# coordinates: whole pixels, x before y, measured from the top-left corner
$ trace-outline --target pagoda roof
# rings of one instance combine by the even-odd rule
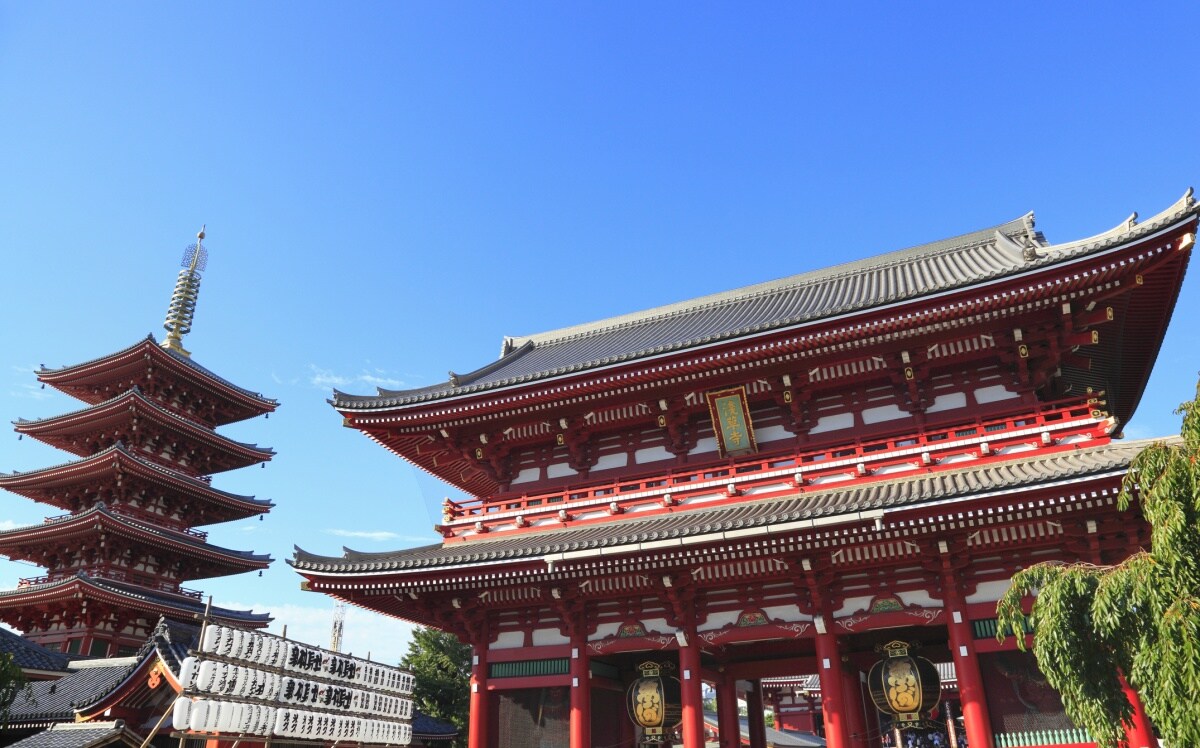
[[[161,527],[113,511],[102,502],[84,511],[36,524],[0,531],[0,549],[9,549],[16,545],[53,541],[64,537],[91,534],[101,530],[146,542],[152,546],[173,548],[179,553],[200,555],[219,565],[215,572],[224,566],[224,574],[240,573],[249,570],[266,568],[273,559],[268,555],[228,549],[208,543],[195,535]],[[221,576],[220,572],[210,576]]]
[[[934,471],[915,477],[839,487],[809,486],[791,496],[743,502],[711,509],[686,509],[643,519],[620,516],[576,528],[515,534],[377,553],[364,553],[345,548],[342,558],[316,555],[297,547],[289,563],[304,576],[397,574],[452,571],[471,567],[541,561],[564,554],[599,554],[675,545],[694,535],[720,539],[725,532],[737,537],[752,532],[770,533],[773,526],[786,525],[790,530],[821,526],[831,517],[868,521],[885,511],[900,511],[933,504],[962,503],[994,495],[1034,489],[1048,485],[1124,474],[1133,457],[1155,440],[1140,440],[1046,452],[1018,453],[1010,459],[984,463],[966,468]]]
[[[99,748],[110,745],[118,744],[135,748],[142,743],[142,738],[127,728],[123,720],[75,723],[69,722],[54,724],[47,729],[11,744],[9,748]]]
[[[270,459],[275,454],[272,449],[233,440],[171,411],[149,399],[136,386],[108,400],[79,410],[56,416],[31,420],[19,419],[14,422],[15,430],[83,457],[91,453],[72,447],[59,438],[103,422],[128,419],[131,412],[135,412],[170,430],[176,431],[197,441],[239,458],[241,465],[230,465],[222,470],[253,464]]]
[[[63,653],[52,651],[21,636],[4,628],[0,628],[0,654],[7,654],[12,655],[15,664],[23,670],[29,671],[54,672],[65,672],[70,656]]]
[[[152,334],[128,347],[110,354],[77,364],[58,368],[42,367],[36,372],[39,380],[93,405],[103,399],[85,386],[89,383],[105,382],[113,378],[114,373],[132,365],[143,366],[144,361],[148,360],[222,398],[235,410],[245,412],[241,417],[224,421],[240,420],[273,411],[278,407],[278,401],[233,384],[190,358],[158,344]]]
[[[98,476],[119,472],[136,475],[197,499],[221,505],[236,511],[231,514],[243,517],[266,513],[275,505],[272,501],[227,492],[214,488],[206,482],[146,459],[131,451],[123,443],[119,442],[86,458],[30,471],[0,474],[0,488],[39,501],[39,496],[51,488],[93,483]]]
[[[205,603],[197,597],[147,589],[138,585],[105,579],[79,572],[73,576],[9,590],[0,590],[0,609],[19,607],[57,601],[67,602],[80,598],[97,600],[125,608],[140,610],[154,615],[175,618],[190,618],[204,614],[206,608]],[[236,625],[259,627],[268,625],[273,618],[269,615],[212,606],[210,618]]]
[[[452,375],[447,382],[410,390],[379,389],[377,395],[352,395],[335,390],[330,404],[343,411],[389,410],[523,384],[789,328],[994,282],[1088,257],[1153,234],[1200,213],[1190,191],[1165,211],[1140,224],[1132,216],[1108,232],[1073,242],[1050,246],[1034,227],[1033,213],[993,227],[883,255],[599,321],[526,336],[505,337],[500,359],[467,374]]]

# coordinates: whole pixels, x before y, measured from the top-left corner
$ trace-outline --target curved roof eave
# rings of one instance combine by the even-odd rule
[[[344,412],[382,411],[499,389],[752,335],[962,288],[1028,272],[1133,241],[1198,212],[1191,188],[1167,209],[1138,225],[1132,216],[1113,229],[1091,237],[1051,246],[1034,230],[1033,213],[1001,225],[933,243],[804,274],[635,313],[520,338],[506,338],[501,358],[467,376],[412,390],[380,390],[377,395],[350,395],[335,391],[330,405]],[[897,285],[898,278],[881,278],[887,270],[921,263],[929,265],[916,270],[933,274],[941,281],[919,289]],[[860,298],[828,291],[805,295],[806,289],[872,273],[880,276],[862,284],[868,291],[858,290]],[[775,312],[785,293],[800,315]],[[654,324],[662,328],[661,340],[649,340],[639,333]],[[970,263],[955,262],[955,254],[970,251],[980,255]],[[712,331],[696,321],[703,315],[720,317]],[[821,296],[830,300],[816,307],[811,296]],[[669,339],[666,328],[672,326],[682,332]],[[522,366],[507,365],[520,358]],[[754,304],[763,299],[773,300],[768,304]]]

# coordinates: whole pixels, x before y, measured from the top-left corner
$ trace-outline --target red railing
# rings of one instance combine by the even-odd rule
[[[677,501],[695,493],[728,484],[740,491],[753,487],[757,479],[778,481],[791,472],[807,483],[827,475],[852,472],[861,477],[892,466],[912,465],[914,461],[928,459],[930,465],[955,453],[988,453],[1012,443],[1034,441],[1046,446],[1038,432],[1046,432],[1051,442],[1069,433],[1102,432],[1107,414],[1093,409],[1086,401],[1077,400],[1047,404],[1020,415],[974,421],[919,433],[874,440],[857,441],[816,450],[753,455],[699,467],[676,470],[646,478],[618,480],[579,488],[526,494],[510,498],[457,502],[447,501],[443,508],[448,512],[443,531],[447,534],[454,528],[481,522],[484,526],[512,522],[515,516],[530,517],[558,511],[562,507],[615,503],[621,511],[645,503],[661,503],[665,493]]]

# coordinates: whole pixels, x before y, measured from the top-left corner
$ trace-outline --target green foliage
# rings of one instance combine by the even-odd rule
[[[413,632],[408,651],[400,664],[415,675],[414,700],[417,708],[426,715],[452,723],[459,729],[458,745],[465,745],[469,718],[470,677],[472,657],[471,646],[462,643],[452,634],[429,628],[418,628]]]
[[[7,721],[10,707],[17,697],[21,693],[28,687],[23,673],[11,654],[3,653],[0,657],[0,728],[7,727]]]
[[[1139,693],[1149,717],[1170,746],[1200,746],[1200,711],[1195,704],[1200,692],[1200,384],[1195,398],[1175,411],[1183,416],[1180,441],[1153,443],[1133,459],[1119,498],[1119,508],[1126,511],[1136,497],[1152,530],[1150,551],[1138,553],[1117,566],[1101,567],[1084,564],[1045,563],[1020,571],[997,607],[1000,640],[1006,632],[1020,631],[1022,597],[1036,593],[1030,621],[1034,627],[1033,648],[1044,675],[1061,696],[1070,719],[1089,730],[1100,748],[1114,748],[1124,741],[1122,723],[1131,719],[1131,708],[1122,691],[1121,673]],[[1024,649],[1024,637],[1017,642]]]

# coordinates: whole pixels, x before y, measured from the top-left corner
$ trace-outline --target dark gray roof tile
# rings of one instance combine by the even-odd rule
[[[1164,212],[1137,226],[1128,220],[1112,230],[1084,240],[1047,247],[1030,214],[995,227],[867,259],[617,317],[533,335],[506,338],[501,359],[447,382],[410,390],[379,390],[378,395],[349,395],[335,390],[331,405],[344,410],[369,410],[401,406],[497,388],[752,334],[976,284],[1062,262],[1141,237],[1197,211],[1190,192]]]
[[[618,517],[605,522],[549,532],[529,532],[491,539],[478,539],[378,553],[364,553],[345,549],[342,558],[321,556],[297,548],[289,563],[299,570],[351,574],[369,571],[400,571],[449,568],[504,559],[536,559],[551,554],[691,536],[859,512],[915,506],[933,501],[964,501],[982,493],[1033,486],[1068,479],[1079,479],[1126,469],[1131,459],[1153,440],[1139,440],[1043,454],[1018,455],[1007,461],[925,474],[914,477],[822,489],[817,485],[793,496],[746,502],[718,508],[685,510],[643,519]]]
[[[23,669],[61,672],[66,670],[66,666],[69,659],[67,655],[47,649],[26,639],[20,635],[6,629],[0,628],[0,654],[11,654],[16,665]]]

